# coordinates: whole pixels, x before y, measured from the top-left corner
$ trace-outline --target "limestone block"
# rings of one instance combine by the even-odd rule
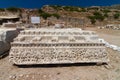
[[[0,41],[0,55],[4,53],[6,51],[10,49],[10,47],[9,43],[2,41]]]
[[[42,64],[46,64],[71,63],[105,63],[109,62],[108,54],[105,47],[105,44],[99,41],[98,38],[95,37],[99,36],[92,31],[85,31],[78,28],[53,29],[51,28],[41,28],[39,29],[29,29],[22,31],[21,32],[17,38],[12,42],[12,46],[10,52],[9,58],[11,63],[13,64],[20,65],[25,65]],[[90,39],[94,37],[96,39],[92,40],[94,39]]]
[[[4,29],[0,29],[0,55],[4,54],[4,52],[8,51],[10,48],[10,41],[11,43],[16,36],[17,38],[18,32],[16,29],[10,29],[2,28]]]

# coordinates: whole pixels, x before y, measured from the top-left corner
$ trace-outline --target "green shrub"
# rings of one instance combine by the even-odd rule
[[[94,12],[93,14],[96,16],[101,15],[103,15],[99,12]]]
[[[87,8],[87,10],[93,10],[98,11],[99,8],[92,7],[94,8]]]
[[[56,13],[55,14],[51,14],[44,12],[39,15],[45,19],[47,19],[49,17],[53,16],[57,18],[58,20],[60,17],[60,15]]]
[[[106,18],[104,17],[109,17],[107,16],[109,15],[105,14],[104,15],[99,12],[95,12],[94,11],[93,16],[88,16],[89,20],[90,19],[92,24],[95,24],[96,20],[102,21]]]
[[[58,20],[60,17],[60,15],[55,13],[56,14],[52,14],[52,16],[56,17]]]
[[[39,15],[45,19],[48,19],[46,18],[53,16],[51,14],[47,13],[42,13]]]
[[[104,17],[108,18],[106,17],[108,17],[110,16],[106,13],[105,12]]]
[[[5,9],[1,8],[0,7],[0,11],[5,11]]]
[[[96,19],[102,21],[105,19],[105,16],[103,15],[99,12],[95,12],[93,13],[95,18]]]
[[[38,12],[42,18],[43,16],[44,19],[48,19],[46,18],[53,16],[57,18],[58,20],[60,16],[60,15],[56,13],[52,14],[50,14],[46,12],[45,12],[41,9],[39,9]]]
[[[108,13],[111,12],[109,9],[105,9],[101,11],[104,13]]]
[[[94,24],[96,23],[96,20],[95,19],[91,19],[91,23]]]
[[[84,9],[86,8],[82,8],[81,12],[88,12]]]
[[[63,8],[64,10],[74,12],[72,11],[80,12],[82,11],[78,9],[81,7],[69,6],[63,6]]]
[[[50,5],[50,7],[54,8],[55,10],[59,10],[63,7],[62,6],[58,5]]]
[[[96,23],[96,20],[95,16],[88,16],[88,17],[93,25],[94,24]]]
[[[95,16],[88,16],[89,19],[96,19]]]
[[[39,14],[40,13],[44,13],[44,12],[42,9],[38,9]]]
[[[20,9],[15,7],[10,7],[5,9],[11,12],[15,12],[20,11]]]
[[[120,17],[120,13],[116,13],[112,16],[114,16],[114,19],[118,19]]]

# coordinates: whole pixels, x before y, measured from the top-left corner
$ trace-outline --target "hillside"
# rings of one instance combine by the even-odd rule
[[[54,25],[56,23],[60,22],[64,22],[66,26],[67,25],[71,25],[75,27],[80,27],[84,25],[89,26],[102,26],[108,24],[117,24],[115,23],[119,24],[120,22],[119,23],[120,18],[120,14],[119,5],[110,6],[108,7],[109,6],[103,7],[98,6],[84,7],[68,6],[51,5],[46,5],[41,8],[39,9],[30,9],[18,8],[12,7],[4,9],[1,8],[0,11],[0,13],[7,11],[8,14],[8,12],[12,13],[16,14],[15,13],[19,15],[22,21],[22,22],[27,23],[30,21],[30,17],[33,16],[40,16],[42,18],[41,21],[42,26],[43,24],[50,25]]]
[[[73,19],[77,18],[76,19],[78,20],[74,21],[80,23],[80,19],[83,20],[84,20],[84,24],[93,25],[104,25],[110,23],[119,22],[120,16],[120,10],[116,9],[118,8],[115,9],[102,7],[96,6],[89,7],[85,8],[72,6],[63,6],[51,5],[47,5],[45,6],[44,6],[40,9],[39,10],[45,13],[47,13],[46,17],[47,15],[49,18],[51,14],[51,17],[54,13],[55,14],[59,16],[59,18],[62,17]],[[69,19],[65,21],[68,21],[69,23],[69,20]]]
[[[120,10],[120,4],[115,4],[117,5],[105,6],[103,8],[113,9],[116,9]]]

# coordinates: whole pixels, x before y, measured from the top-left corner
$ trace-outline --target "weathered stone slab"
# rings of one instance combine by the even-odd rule
[[[84,31],[78,28],[64,29],[48,29],[42,28],[40,29],[33,29],[22,31],[12,44],[12,47],[10,51],[10,61],[14,64],[20,65],[39,64],[49,64],[68,63],[106,63],[109,61],[107,53],[105,48],[105,44],[99,41],[98,39],[99,39],[95,32],[89,31]]]
[[[10,48],[10,41],[11,43],[16,36],[17,38],[18,32],[16,29],[9,29],[3,28],[1,29],[0,30],[0,55],[4,54],[4,52],[8,51]]]

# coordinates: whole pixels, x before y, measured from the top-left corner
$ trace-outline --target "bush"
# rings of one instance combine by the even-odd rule
[[[89,19],[95,19],[95,16],[88,16]]]
[[[5,9],[1,8],[0,7],[0,11],[5,11]]]
[[[87,8],[87,10],[93,10],[98,11],[99,8],[92,7],[94,8]]]
[[[45,19],[47,19],[49,17],[53,16],[57,18],[58,20],[60,17],[60,15],[55,13],[56,14],[51,14],[44,12],[39,15]]]
[[[20,11],[20,9],[15,7],[10,7],[5,9],[11,12],[15,12]]]
[[[88,17],[93,25],[94,24],[96,23],[96,20],[95,16],[88,16]]]
[[[105,16],[103,15],[99,12],[95,12],[93,13],[95,18],[96,19],[102,21],[105,19]]]
[[[70,9],[70,7],[68,6],[64,6],[63,9],[67,11],[71,10]]]
[[[108,18],[106,17],[109,17],[107,13],[106,14],[105,12],[104,17]]]
[[[84,8],[81,8],[80,12],[86,12],[88,11]]]
[[[88,17],[91,21],[92,24],[95,24],[96,20],[98,20],[102,21],[106,18],[104,17],[108,17],[108,15],[106,14],[103,15],[99,12],[95,12],[94,11],[93,16],[88,16]]]
[[[41,9],[39,9],[38,12],[42,18],[43,16],[44,19],[48,19],[46,18],[53,16],[57,18],[58,20],[60,17],[60,15],[56,13],[52,14],[50,14],[46,12],[45,12]]]
[[[60,15],[58,14],[52,14],[52,16],[56,17],[58,20],[60,17]]]
[[[63,7],[62,6],[56,5],[50,5],[50,7],[54,8],[55,10],[59,10]]]
[[[38,13],[44,13],[44,12],[41,8],[40,10],[39,8]]]
[[[46,18],[53,16],[51,14],[47,13],[41,13],[40,16],[41,16],[45,19],[48,19]]]
[[[96,16],[101,15],[103,15],[99,12],[94,12],[93,14]]]
[[[91,23],[94,24],[96,23],[96,20],[95,19],[91,19]]]
[[[105,9],[101,11],[104,13],[108,13],[111,12],[109,9]]]
[[[114,19],[118,19],[120,17],[120,13],[116,13],[112,16],[114,16]]]
[[[69,6],[64,6],[63,8],[64,10],[74,12],[72,11],[81,12],[79,9],[79,7]]]

